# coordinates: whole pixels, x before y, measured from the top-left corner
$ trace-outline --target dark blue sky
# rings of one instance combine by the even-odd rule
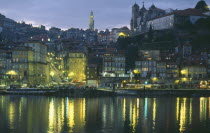
[[[35,26],[42,24],[48,27],[55,26],[63,29],[67,29],[72,27],[79,28],[88,28],[89,18],[90,11],[93,10],[95,17],[95,28],[101,29],[117,27],[128,26],[130,22],[131,13],[131,9],[132,5],[136,2],[142,7],[142,0],[5,0],[1,0],[0,8],[0,12],[8,17],[13,19],[16,21],[24,21],[28,23],[32,23]],[[164,9],[171,8],[176,9],[193,8],[199,0],[144,0],[147,9],[153,3],[158,7]],[[207,4],[210,5],[210,0],[206,0]]]

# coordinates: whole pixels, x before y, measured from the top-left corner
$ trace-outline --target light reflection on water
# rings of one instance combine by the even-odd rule
[[[195,132],[193,133],[201,132],[203,133],[210,132],[210,98],[206,97],[194,98],[171,97],[165,98],[143,98],[127,97],[105,98],[84,98],[52,97],[41,97],[31,96],[27,97],[21,96],[0,96],[0,119],[1,117],[0,126],[1,132],[7,133],[7,132],[49,133],[58,133],[62,132],[77,133],[134,133],[138,132],[149,133],[176,133]]]

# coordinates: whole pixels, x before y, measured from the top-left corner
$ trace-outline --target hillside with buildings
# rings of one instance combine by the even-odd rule
[[[78,28],[71,28],[64,30],[52,26],[48,31],[44,26],[34,27],[23,22],[19,23],[5,17],[1,14],[0,21],[0,74],[1,84],[8,85],[13,83],[24,84],[30,86],[37,85],[72,84],[80,86],[111,86],[115,84],[119,87],[125,87],[125,84],[140,84],[149,83],[153,84],[178,86],[195,85],[208,82],[210,75],[210,12],[204,0],[200,0],[194,8],[190,8],[181,10],[164,10],[156,7],[154,4],[148,9],[143,5],[141,9],[136,3],[132,6],[131,28],[126,27],[109,29],[98,31],[94,26],[94,15],[92,10],[90,14],[89,28],[85,30]]]

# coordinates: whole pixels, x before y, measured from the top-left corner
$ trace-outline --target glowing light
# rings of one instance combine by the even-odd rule
[[[17,75],[17,73],[13,70],[10,71],[5,74],[12,75]]]
[[[155,77],[151,80],[156,81],[157,81],[157,78]]]
[[[124,80],[123,79],[122,83],[126,83],[128,81]]]
[[[74,102],[72,101],[70,101],[68,111],[69,111],[68,114],[68,122],[70,130],[69,132],[72,133],[73,131],[73,130],[75,123],[74,116],[75,118],[75,114],[74,110],[75,112]]]
[[[179,121],[179,117],[180,111],[179,113],[180,107],[180,98],[177,98],[176,101],[176,120]]]
[[[187,78],[182,78],[182,81],[187,81]]]
[[[181,70],[181,74],[186,74],[188,72],[185,70]]]
[[[119,36],[121,36],[126,37],[127,35],[125,33],[121,32],[120,31]]]
[[[54,111],[54,101],[50,101],[49,108],[49,117],[48,115],[49,121],[49,129],[50,133],[53,133],[54,125],[55,109]]]
[[[206,119],[207,113],[207,102],[206,98],[202,97],[200,99],[200,121],[202,121]]]
[[[179,82],[179,80],[175,80],[175,84],[178,84]]]
[[[132,71],[136,74],[140,73],[140,71],[136,69]]]
[[[9,121],[11,128],[14,128],[14,124],[15,112],[15,104],[14,103],[10,103],[9,106]]]
[[[125,122],[126,116],[126,99],[124,97],[123,102],[123,107],[122,111],[123,115],[123,119]]]
[[[55,73],[52,71],[51,70],[50,75],[53,77]]]
[[[145,98],[144,109],[144,114],[145,120],[147,118],[148,108],[148,100],[149,99]]]
[[[180,117],[180,132],[184,132],[186,127],[186,115],[187,117],[186,103],[187,99],[185,98],[183,98],[183,103],[181,104]]]
[[[154,98],[153,105],[153,128],[155,128],[156,124],[156,98]]]
[[[85,115],[86,105],[86,101],[84,97],[83,100],[82,98],[79,104],[80,106],[80,112],[79,117],[80,115],[81,123],[80,121],[81,125],[83,125],[84,127],[85,123]]]

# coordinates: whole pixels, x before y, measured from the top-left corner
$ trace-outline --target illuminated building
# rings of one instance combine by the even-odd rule
[[[93,11],[91,11],[90,16],[89,29],[92,31],[94,31],[94,18]]]
[[[1,78],[0,83],[2,85],[7,85],[10,80],[10,76],[12,75],[7,74],[9,70],[10,71],[12,68],[12,52],[9,50],[0,49],[0,80]]]
[[[187,78],[200,79],[207,78],[207,70],[205,66],[201,65],[192,65],[190,66],[184,66],[181,70],[181,74],[183,78]]]
[[[176,62],[172,61],[168,61],[167,63],[166,61],[166,77],[171,78],[177,78],[179,75],[179,68]]]
[[[103,77],[124,77],[125,71],[125,57],[124,55],[116,54],[105,54],[103,58]]]
[[[124,27],[120,28],[113,28],[110,35],[110,40],[113,42],[117,42],[117,39],[120,37],[128,37],[130,35],[130,31],[127,27]]]
[[[27,47],[23,46],[21,47],[17,47],[13,49],[12,50],[12,60],[13,66],[12,70],[8,71],[8,74],[11,74],[12,80],[14,80],[21,84],[23,83],[24,84],[33,85],[34,83],[34,76],[33,78],[34,72],[34,57],[33,59],[34,52],[31,47]],[[14,71],[16,73],[11,73]]]
[[[69,53],[69,56],[67,62],[68,75],[69,79],[71,79],[73,81],[85,81],[86,79],[86,55],[84,53],[78,52],[71,52],[73,53]]]
[[[156,65],[157,67],[157,62],[155,61],[150,60],[146,60],[144,61],[135,61],[135,69],[140,71],[141,73],[141,77],[145,78],[146,77],[156,77],[157,68]]]
[[[42,85],[44,84],[48,84],[49,82],[50,75],[49,64],[47,60],[47,45],[42,43],[36,42],[28,42],[23,45],[26,46],[31,47],[34,52],[33,57],[33,72],[34,72],[32,77],[34,77],[31,79],[35,80],[32,82],[37,85],[42,84]]]
[[[90,64],[87,66],[86,73],[86,85],[91,86],[96,86],[94,87],[98,86],[98,68],[96,64]]]
[[[139,50],[139,55],[142,59],[147,60],[153,60],[157,61],[160,60],[160,50]]]

